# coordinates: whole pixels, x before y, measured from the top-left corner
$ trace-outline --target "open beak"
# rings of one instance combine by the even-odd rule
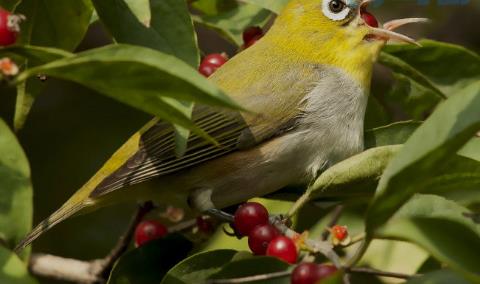
[[[378,27],[370,25],[367,20],[365,23],[369,28],[369,32],[368,37],[371,38],[387,41],[391,40],[403,42],[420,46],[420,44],[413,39],[405,35],[393,31],[396,29],[407,24],[416,23],[425,23],[430,21],[426,18],[406,18],[404,19],[398,19],[389,21],[384,24],[383,23],[383,27]],[[364,15],[368,14],[369,17],[374,17],[366,11],[366,6],[374,0],[363,0],[360,5],[360,10],[361,18],[365,19]]]

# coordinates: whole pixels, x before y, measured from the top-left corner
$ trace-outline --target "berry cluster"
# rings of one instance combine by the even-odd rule
[[[248,202],[238,207],[235,213],[233,225],[240,236],[248,236],[248,241],[249,247],[254,254],[259,255],[267,255],[276,257],[289,263],[295,263],[298,256],[297,248],[294,242],[289,238],[281,235],[279,231],[274,226],[269,223],[269,214],[266,208],[261,204],[254,202]]]
[[[261,204],[254,202],[248,202],[238,207],[235,213],[233,225],[236,231],[239,236],[248,236],[248,246],[255,255],[265,255],[277,257],[279,259],[292,264],[297,263],[298,253],[297,246],[293,240],[281,234],[276,227],[270,224],[268,210]],[[321,280],[327,278],[337,271],[333,265],[309,263],[305,262],[298,265],[292,272],[291,279],[291,284],[309,284],[320,283]],[[334,226],[331,233],[336,237],[343,239],[347,236],[346,228],[342,226]]]
[[[216,70],[228,61],[228,56],[224,53],[214,53],[208,55],[203,58],[198,69],[200,73],[206,77],[208,77],[213,74]],[[253,27],[249,27],[245,29],[242,35],[243,41],[244,42],[241,48],[241,50],[248,48],[254,44],[264,35],[263,30],[259,27],[255,26]]]

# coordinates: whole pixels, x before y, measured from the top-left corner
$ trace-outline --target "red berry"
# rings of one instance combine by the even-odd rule
[[[206,77],[208,77],[214,73],[216,70],[218,68],[208,63],[202,63],[199,68],[199,72]]]
[[[238,233],[242,236],[247,236],[256,226],[261,225],[268,224],[269,215],[267,210],[264,206],[259,203],[253,202],[247,202],[247,203],[240,205],[236,211],[234,217],[234,225]]]
[[[205,76],[208,77],[216,71],[217,69],[228,61],[228,57],[223,52],[222,54],[214,53],[215,54],[210,54],[205,57],[201,62],[200,66],[199,67],[199,72]]]
[[[159,222],[152,220],[145,220],[138,224],[135,231],[135,245],[138,247],[152,240],[157,239],[163,237],[168,234],[168,229],[164,225]]]
[[[277,229],[273,226],[269,224],[261,225],[255,227],[250,233],[248,237],[248,243],[249,247],[254,254],[259,255],[265,255],[268,246],[271,240],[280,235]]]
[[[297,249],[295,244],[290,238],[283,236],[278,236],[271,241],[267,248],[266,255],[270,256],[274,256],[284,261],[292,264],[296,262],[298,255]]]
[[[333,265],[327,264],[320,264],[319,266],[318,264],[317,272],[322,278],[326,278],[337,272],[337,268]]]
[[[245,46],[246,45],[256,37],[261,36],[259,37],[263,36],[263,31],[260,27],[256,26],[252,26],[245,29],[242,35]]]
[[[346,226],[336,225],[331,228],[331,232],[335,238],[339,240],[340,241],[344,240],[348,235],[348,231]]]
[[[226,54],[222,53],[223,54],[214,53],[206,56],[202,61],[202,63],[208,63],[214,66],[219,67],[226,63],[228,60],[228,58]]]
[[[371,14],[365,10],[362,10],[361,12],[361,16],[363,20],[364,20],[366,24],[372,27],[373,27],[377,28],[379,25],[377,19]]]
[[[212,223],[211,220],[208,219],[202,216],[200,216],[196,218],[196,221],[198,229],[200,232],[208,234],[212,232],[214,228]]]
[[[254,37],[250,40],[250,41],[245,44],[244,47],[245,49],[252,46],[253,45],[264,35],[258,35]]]
[[[331,275],[337,271],[335,267],[331,265],[320,265],[313,263],[302,263],[296,267],[293,271],[291,277],[291,284],[312,284],[321,283],[319,281]]]
[[[17,35],[19,31],[19,24],[21,17],[14,15],[7,11],[0,8],[0,46],[6,46],[16,43]]]

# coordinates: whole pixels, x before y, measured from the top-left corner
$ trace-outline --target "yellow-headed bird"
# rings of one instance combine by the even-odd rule
[[[407,19],[392,21],[380,28],[376,27],[376,21],[365,9],[369,0],[291,0],[283,10],[267,34],[254,45],[234,57],[209,78],[249,112],[239,112],[197,105],[193,115],[194,121],[221,144],[212,145],[198,136],[189,137],[186,154],[178,158],[175,154],[174,130],[170,125],[154,119],[131,137],[105,164],[101,169],[58,210],[40,224],[16,247],[22,249],[51,227],[74,214],[87,212],[122,200],[154,200],[164,203],[187,207],[187,199],[197,211],[220,208],[275,191],[287,185],[310,182],[323,170],[339,161],[362,151],[364,117],[369,91],[373,65],[384,43],[391,39],[413,43],[412,39],[391,30],[406,23],[424,21],[420,19]],[[132,185],[156,178],[155,187],[136,187]]]

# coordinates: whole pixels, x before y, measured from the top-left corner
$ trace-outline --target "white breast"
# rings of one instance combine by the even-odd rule
[[[320,171],[363,150],[364,117],[368,98],[367,92],[349,76],[341,70],[332,68],[321,68],[320,73],[320,79],[305,98],[301,107],[304,114],[293,131],[285,137],[282,148],[277,151],[285,162],[292,165],[292,170],[296,169],[304,172],[305,177],[309,180],[317,176]]]

